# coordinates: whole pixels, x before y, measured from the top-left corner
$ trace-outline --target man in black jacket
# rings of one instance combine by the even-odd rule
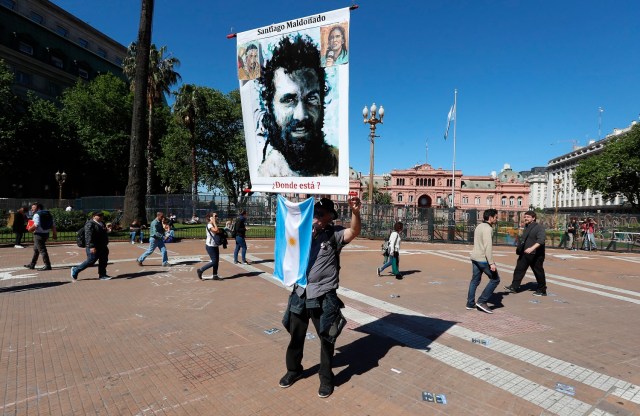
[[[103,212],[97,211],[92,213],[92,219],[86,222],[84,229],[85,235],[87,259],[78,266],[71,268],[71,277],[73,281],[76,281],[80,272],[98,261],[98,270],[99,280],[109,280],[113,277],[107,275],[107,267],[109,251],[108,246],[108,234],[111,230],[104,225],[103,218]]]
[[[538,284],[537,291],[532,295],[537,296],[547,296],[547,290],[545,273],[543,266],[545,255],[545,241],[546,235],[544,227],[536,222],[536,213],[533,211],[527,211],[524,215],[525,228],[516,252],[519,256],[513,274],[513,279],[511,285],[504,287],[509,293],[518,293],[522,281],[528,268],[531,267]]]

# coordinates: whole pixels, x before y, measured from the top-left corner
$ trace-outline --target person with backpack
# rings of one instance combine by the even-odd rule
[[[209,256],[211,261],[202,267],[196,270],[199,279],[204,280],[220,280],[218,275],[219,257],[219,250],[220,246],[224,246],[226,249],[226,235],[224,234],[224,230],[218,227],[217,222],[218,217],[216,213],[211,213],[209,219],[206,229],[207,233],[205,243],[205,248]],[[213,268],[213,273],[211,277],[203,277],[203,273],[210,268]]]
[[[241,255],[242,259],[242,263],[247,265],[249,264],[246,259],[247,244],[246,243],[246,232],[247,230],[246,225],[247,213],[244,209],[236,220],[232,229],[232,237],[234,237],[236,242],[236,246],[234,250],[234,264],[238,264],[238,254],[240,250],[242,250]]]
[[[396,279],[400,280],[404,279],[402,275],[399,271],[399,254],[401,238],[400,234],[403,229],[403,223],[398,221],[394,224],[394,228],[388,239],[388,259],[382,266],[377,268],[377,275],[380,276],[381,274],[387,267],[392,266],[392,272]]]
[[[31,207],[31,212],[33,213],[32,222],[30,220],[27,231],[33,233],[34,245],[34,251],[32,259],[29,264],[23,265],[28,269],[34,269],[40,255],[42,255],[42,259],[44,263],[44,267],[38,269],[43,271],[52,270],[51,264],[46,246],[46,241],[48,240],[50,232],[52,233],[52,238],[57,240],[57,232],[52,214],[49,211],[45,210],[41,203],[34,203]]]
[[[91,214],[92,219],[86,222],[84,228],[84,243],[86,250],[87,259],[79,265],[71,268],[71,277],[73,281],[77,280],[79,273],[88,267],[98,262],[98,276],[99,280],[109,280],[113,278],[107,274],[107,268],[109,252],[108,245],[109,241],[108,234],[111,230],[110,226],[104,224],[102,211],[96,211]]]
[[[307,287],[294,285],[282,323],[291,336],[286,352],[286,373],[279,381],[280,388],[288,388],[303,376],[302,358],[309,321],[311,320],[320,340],[320,363],[318,372],[320,380],[318,396],[322,398],[330,397],[334,390],[334,375],[332,369],[335,342],[346,322],[340,310],[344,305],[337,295],[339,285],[340,257],[341,249],[357,237],[361,230],[360,210],[361,206],[359,198],[354,197],[349,200],[351,211],[351,220],[349,228],[334,226],[333,222],[338,216],[332,200],[322,197],[314,206],[313,220],[309,261],[307,268]]]

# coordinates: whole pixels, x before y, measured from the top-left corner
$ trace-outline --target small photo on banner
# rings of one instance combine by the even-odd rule
[[[349,8],[345,8],[287,21],[239,33],[236,60],[240,89],[249,171],[253,191],[292,194],[347,194],[349,187],[348,89],[349,85],[349,33],[350,15]]]
[[[300,203],[292,203],[282,196],[278,194],[277,203],[275,246],[275,260],[274,277],[288,287],[297,284],[305,288],[307,284],[306,274],[309,258],[311,244],[314,204],[314,199],[310,198]]]

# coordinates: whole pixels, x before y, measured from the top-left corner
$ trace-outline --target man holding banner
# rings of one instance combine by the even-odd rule
[[[311,244],[306,272],[307,282],[306,286],[294,285],[282,323],[291,336],[286,353],[286,361],[287,373],[281,378],[279,385],[283,388],[289,387],[302,377],[303,368],[301,363],[309,320],[313,323],[321,343],[321,352],[319,372],[320,382],[318,396],[322,398],[330,396],[334,389],[334,376],[332,369],[335,342],[346,322],[340,311],[344,305],[338,297],[336,292],[339,286],[340,250],[359,235],[361,228],[360,212],[361,204],[359,198],[354,197],[349,200],[351,212],[350,228],[334,226],[333,221],[338,217],[332,200],[322,197],[314,206]]]

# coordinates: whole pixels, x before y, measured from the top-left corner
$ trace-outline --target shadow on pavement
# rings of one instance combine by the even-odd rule
[[[112,280],[123,279],[131,279],[148,276],[158,274],[165,273],[165,271],[140,271],[142,272],[127,273],[116,276],[113,276]]]
[[[429,351],[429,345],[450,328],[458,322],[432,318],[392,313],[382,318],[353,330],[367,335],[347,345],[339,347],[334,360],[334,367],[348,366],[335,375],[335,384],[340,385],[346,383],[355,375],[361,375],[379,366],[379,361],[394,347],[406,347]]]
[[[253,272],[241,273],[221,278],[220,280],[231,280],[243,277],[253,277],[258,276],[264,273],[266,273],[262,271],[255,271]]]
[[[0,293],[11,292],[19,292],[40,289],[44,289],[58,286],[70,283],[71,282],[46,282],[42,283],[33,283],[31,284],[0,288]]]

